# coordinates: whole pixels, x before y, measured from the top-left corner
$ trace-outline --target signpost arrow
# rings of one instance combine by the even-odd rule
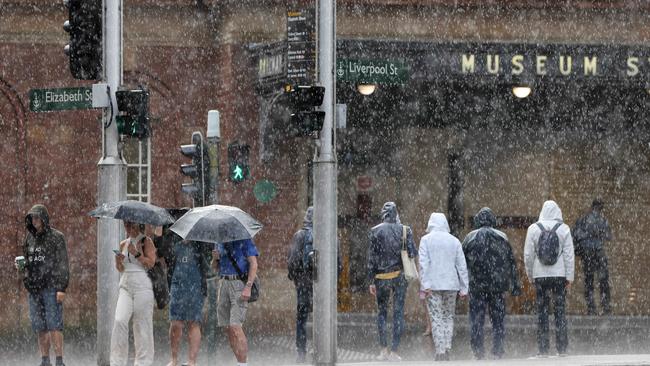
[[[35,112],[44,112],[64,110],[75,110],[92,109],[92,87],[73,87],[71,88],[34,89],[29,90],[30,111]]]

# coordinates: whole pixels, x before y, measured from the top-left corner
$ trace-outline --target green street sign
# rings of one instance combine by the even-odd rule
[[[75,87],[73,88],[34,89],[29,90],[30,111],[35,112],[43,112],[65,110],[79,110],[92,108],[92,87]]]
[[[344,81],[361,83],[384,84],[403,84],[407,82],[409,78],[409,68],[403,63],[398,61],[380,60],[367,60],[345,59],[337,59],[336,75],[338,81]]]
[[[254,187],[253,191],[255,198],[259,201],[263,203],[267,203],[273,200],[277,196],[277,191],[276,187],[274,183],[265,179],[261,179],[263,180],[258,181]]]

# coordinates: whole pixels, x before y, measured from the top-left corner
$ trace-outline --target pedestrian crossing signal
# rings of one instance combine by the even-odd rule
[[[228,145],[228,150],[229,172],[229,177],[232,182],[237,183],[242,182],[250,177],[250,171],[248,159],[249,159],[250,145],[242,145],[236,142]]]

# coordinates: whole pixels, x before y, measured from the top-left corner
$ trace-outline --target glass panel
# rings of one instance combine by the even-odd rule
[[[139,156],[138,153],[138,149],[139,141],[132,139],[126,139],[124,142],[123,155],[128,164],[135,164],[139,163],[138,160]]]
[[[147,140],[140,142],[141,156],[141,164],[147,164],[148,160],[148,145],[150,140],[148,138]]]
[[[141,182],[141,189],[140,193],[144,195],[148,195],[148,170],[146,166],[141,168],[140,172]]]
[[[140,192],[138,189],[138,183],[139,183],[138,179],[139,169],[137,168],[128,168],[127,171],[127,194],[139,194]]]

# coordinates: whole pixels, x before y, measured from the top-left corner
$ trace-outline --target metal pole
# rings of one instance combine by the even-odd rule
[[[115,117],[117,113],[117,105],[115,97],[115,92],[122,82],[122,0],[104,0],[103,13],[104,25],[103,29],[104,79],[109,88],[111,108],[105,108],[103,116],[103,142],[102,157],[98,164],[98,204],[126,199],[126,166],[118,150],[118,135]],[[116,303],[118,294],[118,274],[114,267],[114,255],[111,250],[117,247],[119,242],[123,235],[123,228],[120,221],[112,219],[99,219],[97,227],[97,366],[106,366],[110,365],[110,342]]]
[[[335,112],[335,78],[334,80],[336,43],[335,0],[318,0],[318,43],[317,47],[318,59],[317,64],[319,84],[325,87],[325,92],[322,109],[326,114],[320,138],[319,152],[314,161],[314,245],[317,252],[317,276],[314,282],[313,336],[315,352],[314,361],[316,365],[335,365],[337,357],[336,351],[337,339],[337,195],[335,140],[334,116]]]

